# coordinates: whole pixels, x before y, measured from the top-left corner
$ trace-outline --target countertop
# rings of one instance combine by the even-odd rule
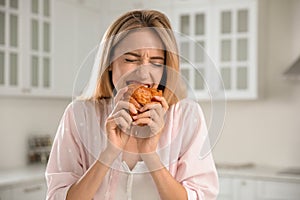
[[[297,169],[295,173],[295,169],[287,170],[280,168],[265,166],[259,166],[250,164],[238,165],[232,165],[217,165],[217,170],[220,177],[241,178],[256,179],[263,180],[284,181],[300,183],[300,174]],[[0,170],[0,187],[6,187],[23,183],[35,181],[45,181],[45,165],[32,165],[34,166],[29,166],[17,169],[4,170]],[[294,173],[282,173],[285,171]]]
[[[284,181],[300,183],[300,168],[282,168],[270,166],[262,166],[251,164],[234,165],[226,164],[220,164],[222,165],[217,165],[217,170],[220,177],[231,177],[241,178],[256,179],[270,181]]]

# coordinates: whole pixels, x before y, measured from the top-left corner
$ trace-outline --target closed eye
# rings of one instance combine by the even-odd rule
[[[135,59],[131,59],[125,58],[125,61],[131,63],[138,62],[140,60]]]
[[[153,62],[151,64],[157,67],[161,67],[165,65],[161,63],[157,63]]]

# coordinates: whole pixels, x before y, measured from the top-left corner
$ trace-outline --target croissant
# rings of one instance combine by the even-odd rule
[[[154,96],[162,96],[162,90],[159,90],[155,88],[149,88],[143,85],[133,84],[132,84],[128,86],[128,90],[127,91],[124,95],[124,99],[127,100],[134,105],[137,109],[137,110],[144,106],[145,105],[152,102],[155,102]]]

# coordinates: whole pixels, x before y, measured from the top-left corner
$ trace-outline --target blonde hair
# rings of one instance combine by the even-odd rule
[[[98,76],[95,90],[93,94],[92,99],[97,100],[104,98],[109,98],[113,97],[113,86],[111,78],[111,73],[109,69],[112,54],[115,47],[129,32],[137,29],[146,28],[152,28],[158,35],[161,39],[165,48],[165,58],[166,70],[167,78],[165,88],[163,94],[169,105],[171,105],[177,102],[179,97],[174,94],[174,90],[178,90],[177,85],[178,84],[179,62],[178,49],[175,37],[172,30],[170,23],[167,17],[162,13],[158,11],[152,10],[134,10],[126,13],[118,18],[108,29],[105,34],[103,38],[103,49],[99,65],[100,70]],[[121,33],[126,33],[125,36],[119,37]]]

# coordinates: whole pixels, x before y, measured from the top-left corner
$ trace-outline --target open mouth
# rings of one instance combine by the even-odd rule
[[[125,82],[127,83],[126,84],[127,86],[133,84],[142,85],[148,88],[150,88],[154,85],[153,84],[138,82],[140,81],[130,80]]]

